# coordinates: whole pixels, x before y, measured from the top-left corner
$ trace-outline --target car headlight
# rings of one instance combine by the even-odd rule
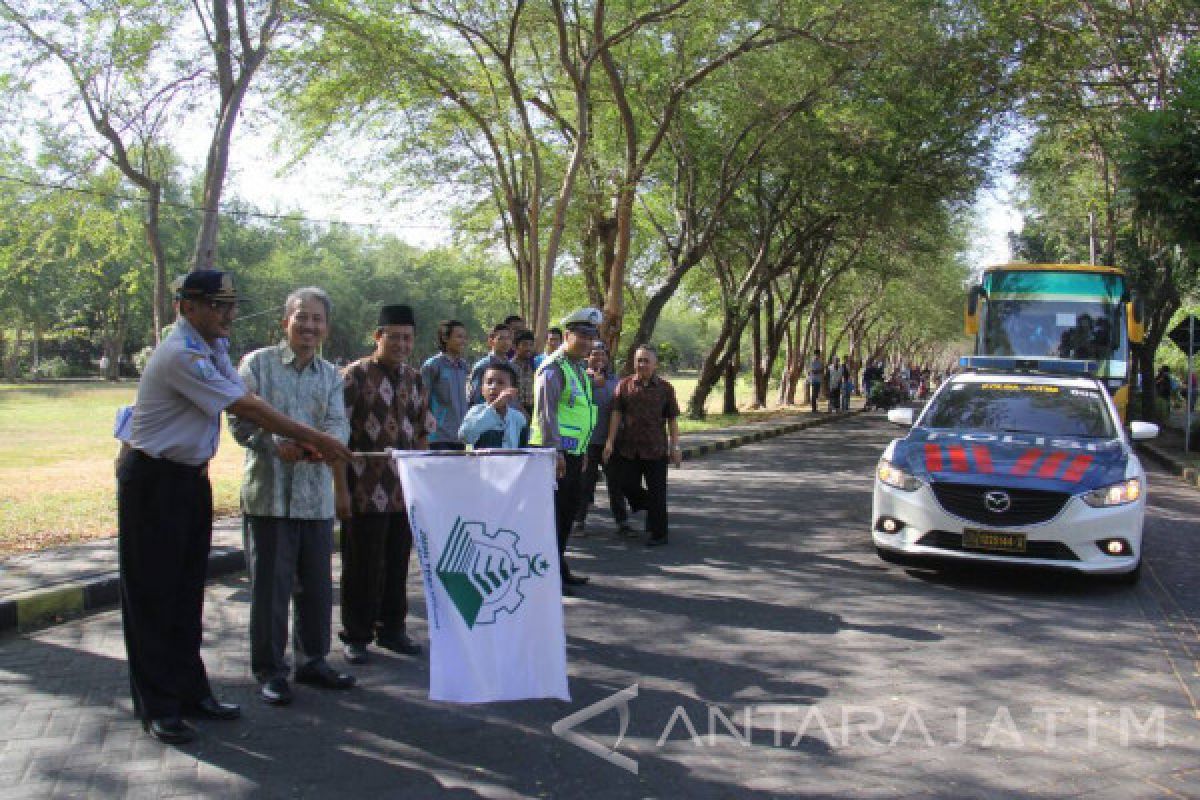
[[[909,473],[893,464],[883,457],[878,464],[876,473],[879,480],[885,484],[906,491],[914,491],[922,485],[920,481]]]
[[[1084,501],[1092,507],[1110,507],[1124,505],[1137,501],[1142,496],[1142,486],[1139,478],[1134,478],[1090,491],[1083,495]]]

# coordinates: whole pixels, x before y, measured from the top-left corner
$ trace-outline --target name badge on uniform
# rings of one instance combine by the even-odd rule
[[[565,436],[560,436],[560,440],[563,448],[568,451],[573,451],[577,448],[579,441],[577,438]]]

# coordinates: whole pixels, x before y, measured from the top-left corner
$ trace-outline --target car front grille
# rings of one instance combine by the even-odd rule
[[[1060,512],[1070,498],[1068,493],[1029,489],[1000,488],[994,486],[936,482],[931,487],[940,505],[949,513],[964,519],[991,527],[1009,527],[1036,524],[1051,520]],[[1006,511],[1000,512],[990,510],[985,499],[988,492],[1004,492],[1009,496],[1010,504]]]
[[[1051,560],[1072,561],[1080,560],[1068,546],[1061,542],[1026,540],[1026,552],[1014,553],[999,551],[968,551],[972,552],[986,552],[987,555],[1004,557]],[[915,544],[928,547],[967,553],[962,544],[962,534],[935,530],[923,535]]]

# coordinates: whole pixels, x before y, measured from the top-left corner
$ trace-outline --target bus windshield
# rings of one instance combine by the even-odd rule
[[[1124,329],[1123,280],[1119,275],[1047,272],[997,272],[986,275],[985,286],[987,300],[979,336],[980,353],[990,355],[1006,355],[1093,360],[1099,362],[1102,376],[1125,378],[1129,347]]]

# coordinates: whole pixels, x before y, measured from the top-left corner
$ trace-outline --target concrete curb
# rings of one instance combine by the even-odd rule
[[[1137,450],[1169,470],[1177,477],[1194,487],[1200,488],[1200,471],[1187,465],[1181,460],[1169,454],[1152,444],[1140,441],[1137,445]]]
[[[79,582],[66,582],[9,596],[0,601],[0,633],[29,630],[61,622],[88,612],[108,609],[119,604],[120,589],[118,575],[114,573]],[[824,415],[811,419],[760,427],[754,430],[683,448],[683,459],[690,461],[705,455],[734,448],[818,426],[863,413],[861,408],[847,412]],[[210,580],[245,570],[244,551],[239,547],[219,547],[210,552],[207,575]]]

